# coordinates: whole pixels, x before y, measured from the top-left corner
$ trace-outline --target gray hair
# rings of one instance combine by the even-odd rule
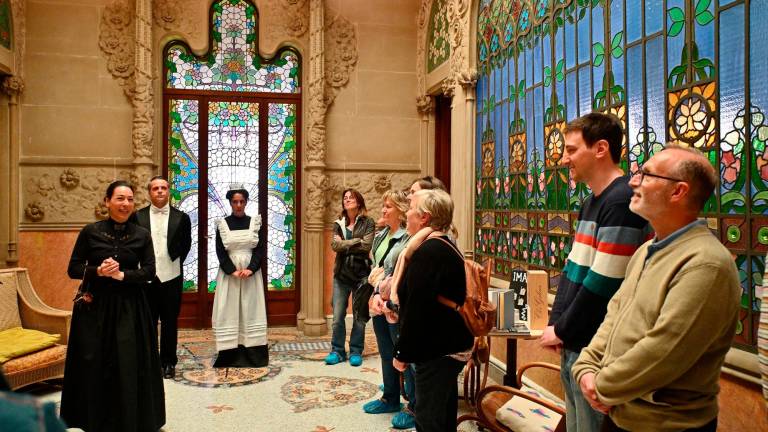
[[[454,207],[454,203],[448,193],[440,189],[424,190],[425,189],[415,192],[411,199],[416,201],[416,210],[421,214],[428,214],[431,216],[430,225],[431,228],[445,232],[451,229]]]

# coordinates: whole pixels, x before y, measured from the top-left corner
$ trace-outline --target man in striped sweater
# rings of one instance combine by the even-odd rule
[[[569,123],[564,131],[565,139],[564,165],[569,166],[571,178],[575,181],[584,183],[593,191],[584,202],[579,214],[574,242],[560,280],[549,323],[540,340],[541,346],[561,352],[561,375],[566,402],[566,423],[568,432],[585,432],[599,431],[603,420],[603,414],[593,409],[581,392],[578,382],[573,379],[571,368],[583,348],[587,346],[605,317],[608,302],[621,285],[629,259],[640,245],[650,237],[648,222],[628,209],[633,190],[628,185],[629,179],[618,166],[621,156],[623,132],[620,120],[611,114],[590,113]]]

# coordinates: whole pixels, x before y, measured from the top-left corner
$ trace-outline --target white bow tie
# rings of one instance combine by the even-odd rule
[[[165,215],[169,213],[169,209],[170,208],[166,207],[160,209],[153,207],[151,209],[152,214],[163,214]]]

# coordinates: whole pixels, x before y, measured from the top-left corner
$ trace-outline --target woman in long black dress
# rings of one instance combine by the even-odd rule
[[[92,296],[90,304],[80,303],[74,306],[67,354],[61,406],[61,415],[69,427],[78,427],[87,432],[102,431],[157,431],[165,422],[164,392],[158,353],[156,333],[142,286],[152,280],[155,274],[154,252],[149,231],[128,221],[134,209],[133,187],[125,181],[115,181],[106,190],[105,203],[109,212],[109,219],[85,226],[79,234],[69,263],[68,274],[73,279],[84,279]]]

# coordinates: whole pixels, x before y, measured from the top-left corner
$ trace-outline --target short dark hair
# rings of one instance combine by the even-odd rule
[[[164,176],[160,175],[157,175],[151,178],[150,178],[147,184],[147,190],[149,191],[151,188],[151,183],[156,180],[161,180],[165,181],[168,185],[170,188],[170,183],[168,179]]]
[[[673,175],[687,182],[690,186],[690,204],[700,211],[704,206],[713,193],[718,184],[718,175],[714,167],[710,164],[708,159],[705,154],[695,148],[687,147],[676,144],[668,144],[664,150],[669,150],[674,149],[686,152],[697,156],[692,159],[682,159],[675,166]]]
[[[443,181],[436,177],[432,176],[425,176],[415,180],[413,183],[418,183],[421,189],[431,190],[434,189],[439,189],[447,192],[447,188]]]
[[[588,148],[590,148],[598,141],[602,139],[607,141],[609,145],[609,149],[612,161],[616,164],[620,162],[622,150],[622,143],[624,135],[622,124],[618,117],[612,114],[606,113],[592,112],[569,122],[563,131],[563,136],[573,132],[581,132],[583,138]]]
[[[133,185],[129,182],[125,180],[116,180],[109,184],[106,190],[105,197],[107,199],[111,199],[113,195],[116,188],[121,187],[128,187],[133,192],[135,192]]]
[[[344,197],[348,191],[355,199],[358,205],[358,210],[359,214],[366,215],[367,211],[364,198],[362,194],[358,191],[352,188],[348,188],[343,191],[341,195],[341,202],[342,210],[339,218],[343,218],[348,225],[351,222],[348,217],[346,211],[344,207]]]
[[[247,190],[243,189],[236,189],[232,190],[228,190],[226,194],[226,199],[231,202],[235,194],[242,194],[247,203],[249,199],[249,193]]]

